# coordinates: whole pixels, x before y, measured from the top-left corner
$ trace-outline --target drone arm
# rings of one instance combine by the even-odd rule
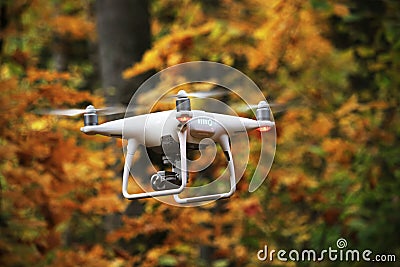
[[[128,199],[137,199],[153,197],[169,195],[178,194],[183,191],[184,187],[185,187],[187,182],[186,161],[182,160],[181,173],[182,185],[178,188],[159,191],[155,191],[132,194],[128,193],[128,183],[130,170],[132,163],[133,157],[139,143],[134,139],[128,139],[127,153],[126,156],[123,175],[122,190],[123,196]],[[186,160],[186,142],[187,132],[185,128],[184,132],[179,131],[178,136],[181,144],[184,143],[180,147],[181,158]]]
[[[223,198],[227,198],[231,196],[236,190],[236,185],[234,165],[229,143],[229,138],[227,134],[223,134],[220,138],[220,144],[226,156],[228,163],[228,167],[230,175],[230,189],[228,192],[224,193],[219,193],[208,195],[193,197],[184,198],[180,198],[178,194],[175,194],[174,197],[175,201],[180,204],[194,203],[197,202],[208,201],[215,200]]]
[[[123,126],[124,122],[123,119],[119,119],[121,120],[110,121],[102,124],[96,125],[91,125],[85,126],[80,129],[83,133],[90,135],[100,134],[101,135],[115,137],[122,137]]]

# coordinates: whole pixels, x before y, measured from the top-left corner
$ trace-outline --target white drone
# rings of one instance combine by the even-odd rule
[[[98,134],[111,137],[118,137],[127,140],[127,150],[123,172],[122,191],[124,197],[131,200],[137,199],[172,195],[177,203],[182,204],[215,200],[230,197],[236,189],[234,162],[231,151],[230,138],[237,134],[258,129],[261,133],[269,131],[276,124],[270,120],[271,116],[270,108],[266,101],[260,101],[256,110],[256,120],[235,116],[197,110],[191,110],[191,103],[187,93],[182,89],[176,96],[176,109],[134,116],[98,124],[97,111],[103,111],[100,109],[96,109],[91,105],[84,110],[84,126],[80,130],[87,135]],[[182,198],[178,195],[184,191],[188,181],[187,158],[187,150],[200,150],[200,142],[205,138],[209,138],[220,145],[225,155],[228,164],[230,187],[228,192]],[[150,183],[154,191],[133,194],[128,192],[128,181],[134,155],[139,145],[162,152],[162,159],[164,163],[169,163],[172,167],[172,171],[159,171],[150,178]]]

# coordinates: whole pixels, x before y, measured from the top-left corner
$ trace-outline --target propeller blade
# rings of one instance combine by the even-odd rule
[[[254,110],[258,108],[258,104],[241,104],[243,105],[234,106],[234,109],[239,111],[244,112],[251,110]],[[274,113],[277,112],[281,112],[285,110],[285,105],[281,104],[273,103],[268,103],[268,105],[272,110]]]
[[[83,114],[84,114],[88,111],[85,109],[46,109],[44,110],[40,110],[36,112],[37,114],[44,115],[67,116],[75,116]],[[113,107],[108,107],[96,109],[91,109],[93,112],[93,110],[102,115],[108,115],[121,114],[126,112],[126,107],[122,106],[111,106]]]
[[[197,92],[188,93],[189,98],[190,97],[203,98],[215,97],[219,96],[228,95],[229,93],[229,91],[225,90],[215,90],[211,91]]]
[[[121,114],[126,112],[127,111],[127,107],[125,106],[111,106],[113,107],[108,107],[104,108],[96,109],[96,112],[102,115],[108,115]]]
[[[85,113],[85,109],[49,109],[45,110],[40,110],[36,112],[38,114],[43,115],[47,115],[64,116],[74,116],[78,115],[83,114]]]
[[[190,97],[201,98],[206,98],[220,96],[227,95],[231,92],[227,90],[212,90],[210,91],[206,91],[192,92],[186,93],[185,91],[186,96]],[[182,95],[178,94],[170,95],[166,97],[168,98],[175,98]]]

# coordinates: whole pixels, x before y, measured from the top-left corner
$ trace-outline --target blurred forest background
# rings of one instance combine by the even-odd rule
[[[0,87],[0,266],[258,266],[257,252],[267,244],[270,249],[326,249],[330,246],[336,249],[336,240],[341,237],[347,240],[349,249],[369,249],[378,254],[395,254],[400,259],[400,112],[400,2],[396,0],[170,0],[85,0],[0,0],[0,39],[1,58]],[[83,108],[89,103],[99,106],[118,103],[126,104],[134,91],[148,75],[171,65],[194,60],[209,60],[223,63],[237,68],[253,79],[263,91],[268,100],[284,104],[288,108],[275,116],[277,127],[277,149],[274,164],[264,185],[252,194],[246,191],[257,161],[250,161],[248,171],[238,185],[238,191],[231,199],[198,208],[175,208],[151,199],[131,202],[120,197],[121,151],[108,138],[82,135],[79,130],[83,119],[43,116],[34,113],[39,108]],[[349,266],[349,262],[322,262],[322,266]],[[297,264],[274,261],[271,265],[292,266]],[[301,262],[298,266],[316,266],[311,262]],[[399,266],[393,262],[375,266]],[[253,136],[252,146],[257,146],[257,137]]]

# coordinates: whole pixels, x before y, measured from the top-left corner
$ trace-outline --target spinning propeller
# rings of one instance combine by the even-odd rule
[[[259,104],[241,104],[239,105],[234,105],[233,108],[238,111],[241,112],[246,112],[251,110],[255,111],[258,107],[259,109]],[[286,105],[282,104],[274,103],[268,103],[269,108],[272,108],[275,114],[276,113],[277,113],[285,111],[287,109]]]
[[[95,112],[102,115],[111,115],[125,113],[126,111],[126,107],[124,106],[114,106],[102,108],[94,108],[94,106],[93,105],[89,105],[84,109],[50,109],[40,110],[36,112],[37,114],[46,115],[67,116],[75,116],[83,114],[90,112],[90,113]]]
[[[171,95],[165,96],[168,98],[186,97],[203,98],[207,98],[221,96],[227,95],[231,92],[230,91],[221,89],[216,89],[218,90],[203,91],[197,92],[193,92],[187,93],[186,91],[182,90],[179,91],[178,94]]]
[[[88,105],[85,109],[75,109],[77,108],[69,109],[44,109],[36,111],[37,114],[43,115],[66,116],[71,116],[71,117],[84,114],[91,113],[95,113],[99,115],[111,115],[122,114],[127,112],[127,106],[120,105],[101,108],[96,108],[92,105]],[[228,90],[217,90],[196,92],[186,93],[183,89],[177,93],[179,94],[169,95],[165,96],[166,99],[173,98],[180,98],[184,97],[186,98],[190,97],[199,98],[205,98],[221,96],[230,94]],[[137,106],[138,109],[143,106],[149,106],[142,104]]]

